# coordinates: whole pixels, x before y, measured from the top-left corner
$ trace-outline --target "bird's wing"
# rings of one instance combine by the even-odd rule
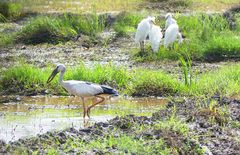
[[[87,97],[88,96],[92,96],[103,93],[103,90],[100,85],[88,82],[82,81],[68,80],[70,81],[64,81],[63,87],[70,93],[74,95],[85,97],[85,96]]]
[[[106,94],[115,95],[113,96],[118,96],[118,92],[112,88],[108,86],[104,85],[101,85],[102,90],[103,88],[103,93]]]
[[[146,19],[145,19],[141,21],[138,25],[135,37],[135,41],[137,42],[145,40],[148,34],[149,34],[150,26],[150,25]]]
[[[164,44],[167,43],[169,43],[175,41],[176,38],[179,32],[178,29],[178,25],[176,24],[171,24],[167,29],[165,33]]]
[[[152,48],[154,52],[158,52],[159,46],[160,46],[160,42],[163,36],[161,30],[162,29],[158,26],[154,25],[153,26],[149,34],[149,38],[151,43]]]

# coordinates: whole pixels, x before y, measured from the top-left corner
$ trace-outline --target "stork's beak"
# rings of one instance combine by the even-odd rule
[[[49,77],[47,81],[47,83],[50,83],[54,78],[57,74],[58,72],[58,68],[56,68],[56,70],[55,68]]]

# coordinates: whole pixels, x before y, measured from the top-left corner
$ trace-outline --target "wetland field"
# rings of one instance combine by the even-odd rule
[[[41,0],[36,1],[22,0],[2,0],[0,4],[0,154],[22,154],[46,154],[50,155],[67,154],[101,155],[110,154],[153,155],[157,154],[166,155],[170,154],[239,155],[240,150],[240,0],[113,0],[53,0],[49,1]],[[92,109],[90,118],[83,119],[84,112],[81,97],[71,95],[62,87],[57,78],[53,79],[51,83],[47,83],[49,77],[57,64],[65,64],[66,70],[63,80],[77,80],[91,82],[112,87],[118,92],[119,96],[107,97],[105,101]],[[183,38],[182,44],[174,43],[173,48],[165,48],[161,40],[159,51],[153,53],[149,39],[145,41],[144,51],[141,50],[139,44],[135,42],[135,36],[139,22],[149,16],[155,16],[155,24],[161,27],[164,33],[165,21],[166,13],[171,13],[176,21]],[[92,99],[88,99],[85,106],[90,106]]]

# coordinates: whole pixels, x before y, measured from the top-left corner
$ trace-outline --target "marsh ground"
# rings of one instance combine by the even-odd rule
[[[226,18],[222,13],[239,3],[237,0],[226,1],[188,0],[145,1],[135,0],[113,2],[108,0],[87,2],[69,1],[39,1],[38,5],[25,5],[28,1],[21,1],[16,5],[11,5],[12,11],[4,17],[1,16],[0,41],[0,67],[0,85],[1,95],[8,95],[0,102],[2,110],[0,116],[2,120],[11,122],[10,117],[14,120],[21,114],[27,117],[37,109],[43,109],[47,107],[53,111],[58,109],[54,105],[59,103],[39,105],[35,103],[28,104],[32,99],[23,100],[16,95],[47,95],[51,101],[51,95],[68,95],[58,84],[56,80],[48,87],[45,83],[54,65],[58,63],[65,63],[69,69],[65,79],[85,80],[103,84],[107,84],[118,89],[122,96],[149,97],[144,103],[149,103],[150,98],[162,97],[169,101],[163,106],[150,106],[148,110],[135,107],[131,104],[123,105],[125,112],[120,108],[114,111],[111,105],[118,102],[106,103],[96,108],[96,113],[102,115],[107,111],[112,114],[111,117],[117,117],[106,122],[92,121],[97,123],[84,128],[69,128],[58,131],[52,131],[30,138],[25,138],[7,143],[0,139],[0,153],[7,154],[97,154],[216,154],[240,154],[240,100],[240,66],[239,62],[240,50],[239,36],[240,32],[240,18],[238,8]],[[157,16],[157,23],[162,26],[164,22],[163,15],[168,12],[181,12],[176,14],[181,30],[186,36],[185,42],[182,46],[170,51],[162,47],[157,54],[153,54],[148,43],[145,55],[139,55],[138,45],[134,41],[134,34],[138,22],[148,14]],[[68,107],[60,106],[61,110],[70,112],[69,118],[79,117],[81,113],[77,112],[81,107],[67,97]],[[190,66],[184,65],[179,59],[179,52],[188,62],[186,55],[190,55]],[[5,109],[18,109],[8,115]],[[41,111],[40,114],[49,116],[49,111]],[[70,14],[65,11],[80,14],[88,14],[83,16]],[[20,107],[24,107],[27,112],[21,113]],[[140,113],[133,117],[134,109]],[[13,10],[21,10],[20,15]],[[37,115],[33,114],[35,119],[40,119]],[[1,134],[6,128],[2,126]],[[107,13],[102,16],[96,13]],[[15,127],[9,127],[13,132]],[[77,40],[76,37],[81,34]]]

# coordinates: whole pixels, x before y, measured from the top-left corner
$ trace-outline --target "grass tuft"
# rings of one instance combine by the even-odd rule
[[[88,35],[91,37],[95,37],[97,33],[102,31],[104,28],[105,18],[99,18],[97,14],[91,14],[87,16],[81,15],[83,16],[79,16],[70,14],[65,14],[62,16],[40,16],[36,18],[32,18],[22,29],[17,35],[16,42],[20,42],[28,44],[35,44],[47,42],[48,43],[57,43],[65,41],[67,41],[74,38],[79,34],[83,34]]]
[[[117,36],[126,36],[130,33],[131,33],[135,32],[138,24],[144,17],[143,15],[134,13],[125,13],[127,12],[120,14],[117,19],[114,25],[114,29],[117,34]]]
[[[7,19],[12,20],[16,20],[23,16],[24,15],[23,11],[23,7],[20,3],[4,2],[0,2],[0,20],[1,22],[5,22]]]
[[[102,84],[106,84],[115,88],[121,93],[125,93],[132,96],[167,96],[171,95],[196,96],[208,95],[209,96],[218,95],[225,96],[229,96],[240,93],[239,86],[240,88],[240,65],[230,66],[223,67],[223,68],[216,71],[202,74],[192,78],[191,85],[185,85],[184,81],[182,81],[168,74],[161,71],[137,69],[130,71],[123,67],[118,67],[111,64],[103,65],[96,65],[92,68],[88,68],[83,65],[78,66],[74,68],[68,68],[64,80],[82,80]],[[22,94],[29,94],[44,93],[48,88],[52,94],[67,94],[58,83],[58,78],[55,78],[50,85],[46,85],[46,81],[51,72],[52,68],[40,69],[30,65],[25,64],[20,66],[15,66],[4,71],[2,71],[2,77],[0,81],[0,87],[4,94],[11,94],[15,93]]]
[[[164,59],[178,60],[179,55],[189,55],[191,59],[195,60],[208,61],[219,61],[229,59],[239,59],[240,54],[239,41],[240,41],[238,29],[234,30],[230,29],[228,21],[221,15],[217,14],[211,15],[202,14],[198,14],[190,16],[181,16],[180,14],[176,14],[175,18],[176,18],[180,28],[181,33],[186,37],[182,45],[178,46],[176,41],[175,48],[171,50],[168,50],[161,46],[157,54],[147,54],[147,56],[136,55],[136,59],[142,61],[154,61]],[[160,25],[164,25],[164,21],[160,21]]]

